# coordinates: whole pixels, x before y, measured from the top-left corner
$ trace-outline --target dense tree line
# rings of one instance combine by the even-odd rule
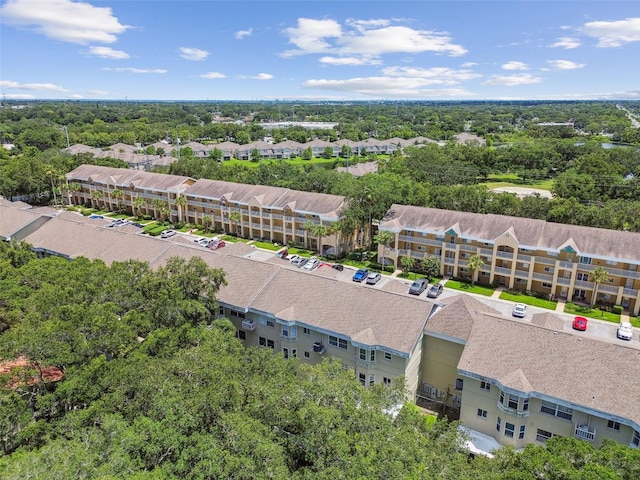
[[[531,446],[518,454],[506,448],[493,459],[469,457],[455,423],[428,420],[415,406],[407,404],[395,418],[385,412],[403,396],[403,386],[365,388],[338,362],[327,361],[319,366],[301,365],[266,348],[243,348],[229,320],[217,320],[215,294],[224,281],[224,272],[207,267],[200,259],[170,259],[165,267],[152,272],[146,264],[132,260],[108,266],[99,261],[34,258],[27,244],[0,244],[0,312],[1,316],[0,359],[26,356],[32,367],[13,371],[0,380],[0,475],[3,479],[134,478],[145,479],[364,478],[523,479],[631,479],[640,476],[640,451],[607,441],[598,451],[583,441],[554,437],[544,446]],[[44,366],[55,366],[65,373],[59,382],[30,382]]]

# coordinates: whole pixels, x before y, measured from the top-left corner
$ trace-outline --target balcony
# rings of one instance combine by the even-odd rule
[[[535,258],[535,262],[540,264],[549,265],[554,265],[556,264],[556,260],[552,258],[549,258],[536,256]]]
[[[553,275],[544,274],[540,273],[535,273],[534,272],[533,277],[534,280],[548,283],[552,283],[553,281]]]
[[[497,250],[496,255],[498,258],[513,259],[513,253],[511,252],[498,251]]]
[[[242,328],[245,330],[250,331],[254,331],[256,328],[256,324],[254,320],[248,319],[246,319],[242,321]]]
[[[596,433],[596,429],[585,424],[575,424],[574,437],[592,442],[594,441]]]
[[[494,273],[501,275],[510,276],[511,274],[511,270],[510,268],[496,267],[495,267],[494,271],[496,272]]]
[[[321,354],[325,353],[326,349],[322,342],[315,342],[312,348],[313,352],[320,354]]]
[[[481,248],[479,252],[480,254],[481,255],[489,257],[492,257],[493,255],[493,250],[491,249]]]

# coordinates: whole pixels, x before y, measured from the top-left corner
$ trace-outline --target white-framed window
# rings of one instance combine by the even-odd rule
[[[294,339],[297,338],[297,327],[295,326],[287,326],[283,325],[282,328],[282,336],[285,337]]]
[[[486,420],[488,415],[488,412],[485,410],[478,408],[477,411],[477,416],[481,418]]]
[[[507,437],[512,438],[514,437],[515,429],[515,425],[507,422],[505,424],[504,435]]]
[[[521,399],[517,396],[512,394],[509,394],[509,398],[507,406],[512,409],[517,410],[519,405],[519,400]]]
[[[308,358],[306,359],[310,358],[310,353],[309,351],[305,351],[304,354],[304,358]]]
[[[434,251],[434,255],[439,256],[441,256],[442,252],[443,251],[439,248],[436,248]]]
[[[553,273],[554,271],[554,267],[545,266],[543,270],[548,273]]]
[[[589,274],[587,273],[578,272],[576,276],[576,279],[579,281],[589,281]]]
[[[525,436],[526,427],[525,425],[521,425],[519,429],[519,434],[518,439],[523,440]]]
[[[457,378],[455,382],[455,389],[458,390],[463,390],[463,383],[464,383],[463,379],[459,378]]]
[[[568,420],[572,420],[573,409],[556,404],[552,402],[542,401],[541,412],[544,413]]]
[[[360,382],[364,387],[366,384],[366,374],[364,373],[359,373],[359,374],[358,378]]]
[[[384,352],[384,359],[390,361],[392,360],[392,354],[388,352]]]
[[[501,419],[498,415],[496,422],[496,429],[499,433],[501,430]]]
[[[266,320],[265,324],[266,324],[267,328],[268,327],[274,328],[275,324],[274,321],[270,320]]]
[[[634,429],[634,434],[631,443],[631,445],[636,447],[640,446],[640,431],[635,431]]]
[[[524,411],[528,411],[529,409],[529,398],[524,398],[523,401],[522,410]]]
[[[552,284],[545,282],[543,282],[542,285],[543,288],[552,288]]]
[[[303,327],[303,334],[306,335],[310,335],[310,329],[306,327]]]
[[[527,283],[527,280],[525,279],[520,278],[516,278],[516,283]]]
[[[266,347],[274,349],[275,347],[275,343],[273,340],[265,338],[266,337],[259,337],[259,345],[262,346],[266,346]]]
[[[370,374],[369,377],[369,385],[372,386],[375,384],[375,374]]]
[[[424,245],[417,245],[416,247],[418,251],[425,251],[425,249],[426,249]]]
[[[488,382],[482,381],[480,383],[480,389],[485,391],[489,392],[490,390],[491,385]]]
[[[330,335],[328,339],[328,342],[330,346],[334,346],[337,347],[338,343],[338,338]]]
[[[392,382],[392,379],[387,377],[383,377],[383,384],[386,386],[391,386]]]
[[[585,264],[590,265],[592,262],[592,258],[584,256],[580,256],[579,261],[580,264]]]
[[[348,344],[347,340],[333,336],[329,335],[329,345],[340,348],[344,349],[348,349]]]
[[[283,347],[283,355],[285,359],[294,358],[298,357],[297,356],[297,349],[292,349],[285,347]]]
[[[242,330],[238,330],[237,333],[237,338],[242,339],[240,340],[245,340],[246,338],[246,332]]]
[[[359,356],[360,360],[365,361],[366,361],[367,357],[367,350],[365,349],[360,348],[359,351]]]
[[[550,432],[541,429],[537,429],[536,438],[537,441],[541,442],[545,442],[554,436],[554,434]]]
[[[620,423],[616,421],[610,420],[609,420],[607,424],[607,428],[612,429],[618,431],[620,430]]]

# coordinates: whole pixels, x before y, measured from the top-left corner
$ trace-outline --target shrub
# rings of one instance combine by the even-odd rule
[[[611,308],[611,312],[615,314],[622,314],[623,310],[623,307],[620,305],[615,305]]]

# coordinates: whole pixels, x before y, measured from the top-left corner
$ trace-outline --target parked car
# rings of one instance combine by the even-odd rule
[[[214,241],[210,242],[207,248],[211,249],[212,250],[216,250],[220,248],[222,248],[227,244],[222,240],[216,240],[218,241]]]
[[[344,266],[341,264],[332,264],[331,266],[332,268],[337,270],[338,271],[342,271],[344,270]]]
[[[193,241],[199,245],[199,246],[206,247],[213,241],[213,239],[205,238],[201,238]]]
[[[313,270],[319,266],[320,262],[321,261],[317,258],[314,257],[309,259],[306,263],[303,268],[310,271]]]
[[[427,297],[432,298],[437,298],[443,292],[443,288],[442,284],[438,283],[436,283],[431,286],[427,292]]]
[[[360,269],[355,272],[355,273],[352,278],[352,280],[358,282],[362,282],[366,280],[368,276],[369,273],[367,269]]]
[[[169,238],[173,236],[177,233],[175,230],[172,230],[168,229],[170,230],[165,230],[161,232],[161,238]]]
[[[308,259],[304,257],[299,257],[297,258],[291,262],[292,264],[293,265],[297,267],[302,267],[307,263]]]
[[[526,314],[527,310],[527,305],[521,303],[517,303],[514,307],[512,314],[515,317],[524,318]]]
[[[378,283],[381,279],[381,274],[377,272],[373,272],[369,273],[366,280],[366,284],[374,285],[374,284]]]
[[[288,254],[286,258],[286,260],[292,263],[297,259],[300,258],[299,255],[295,254]]]
[[[575,316],[573,322],[573,329],[582,331],[586,331],[588,322],[586,318],[581,316]]]
[[[409,294],[418,295],[419,295],[424,292],[428,285],[428,281],[426,279],[422,278],[423,279],[416,279],[412,284],[409,290]]]
[[[617,338],[623,339],[626,340],[631,340],[633,337],[633,329],[631,323],[627,322],[621,322],[617,330]]]

